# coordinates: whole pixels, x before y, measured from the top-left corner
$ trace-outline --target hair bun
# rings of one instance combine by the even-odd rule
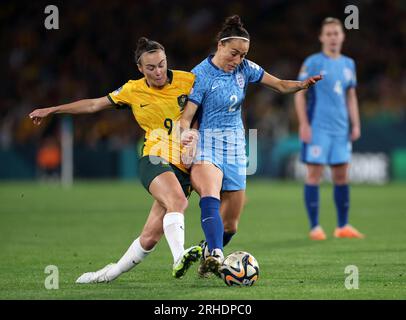
[[[248,31],[244,28],[239,15],[233,15],[226,18],[223,24],[221,31],[217,34],[216,39],[218,41],[223,41],[222,39],[228,38],[227,39],[227,41],[234,37],[241,37],[245,38],[249,40],[250,38]]]
[[[141,47],[147,45],[149,41],[149,39],[145,37],[140,37],[138,40],[138,41],[137,45]]]
[[[165,51],[164,47],[159,43],[155,41],[149,39],[145,37],[140,37],[137,42],[137,47],[135,51],[135,61],[138,65],[140,63],[140,59],[142,54],[146,52],[154,52],[158,50],[160,50]]]
[[[229,17],[225,20],[224,26],[227,27],[235,27],[239,28],[243,27],[243,25],[239,16],[238,15],[234,15]]]

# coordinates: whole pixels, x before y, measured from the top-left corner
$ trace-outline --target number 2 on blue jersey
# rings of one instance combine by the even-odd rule
[[[230,95],[230,100],[232,103],[229,107],[228,111],[231,112],[232,112],[236,111],[239,105],[237,105],[238,101],[238,97],[236,95],[232,95],[231,97]]]

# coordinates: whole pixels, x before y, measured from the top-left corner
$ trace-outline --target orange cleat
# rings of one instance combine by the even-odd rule
[[[322,226],[316,226],[310,231],[309,236],[311,240],[326,240],[326,235],[324,231],[321,227]]]
[[[355,238],[362,239],[366,237],[356,229],[350,225],[349,226],[348,224],[343,227],[339,228],[337,227],[334,232],[334,237],[339,238]]]

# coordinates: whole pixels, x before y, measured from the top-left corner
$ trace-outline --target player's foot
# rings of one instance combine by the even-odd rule
[[[220,269],[224,260],[224,256],[222,250],[220,249],[213,249],[210,255],[206,258],[204,263],[205,265],[204,269],[215,274],[216,276],[220,277]]]
[[[316,226],[310,231],[309,236],[311,240],[315,240],[317,241],[322,240],[326,240],[326,235],[324,231],[321,227],[322,226]]]
[[[202,249],[202,255],[200,259],[200,263],[198,269],[198,275],[203,278],[207,278],[209,277],[211,273],[208,269],[206,263],[205,265],[205,261],[210,254],[208,248],[207,242],[204,240],[203,240],[199,243],[199,247],[200,245]]]
[[[192,246],[184,251],[182,255],[174,265],[173,268],[173,273],[172,273],[175,278],[180,278],[184,276],[184,275],[193,263],[199,260],[199,259],[202,255],[202,250],[201,246]]]
[[[104,282],[109,282],[109,281],[105,276],[107,272],[111,269],[111,267],[115,265],[115,263],[110,263],[103,268],[95,272],[90,272],[82,274],[76,281],[76,283],[81,284],[97,283]]]
[[[339,238],[355,238],[362,239],[366,236],[365,235],[361,233],[356,229],[350,225],[348,224],[343,227],[339,228],[337,227],[334,232],[334,237]]]

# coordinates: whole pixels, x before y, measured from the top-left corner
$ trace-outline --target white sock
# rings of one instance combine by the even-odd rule
[[[184,249],[185,236],[184,227],[184,215],[180,213],[176,212],[170,212],[165,215],[163,221],[163,225],[164,233],[170,248],[173,256],[174,261],[175,263],[183,253]]]
[[[121,258],[106,274],[106,278],[110,281],[115,279],[121,274],[130,270],[135,266],[141,262],[148,254],[154,250],[154,248],[148,251],[144,250],[141,245],[139,236],[130,246],[123,256]]]

